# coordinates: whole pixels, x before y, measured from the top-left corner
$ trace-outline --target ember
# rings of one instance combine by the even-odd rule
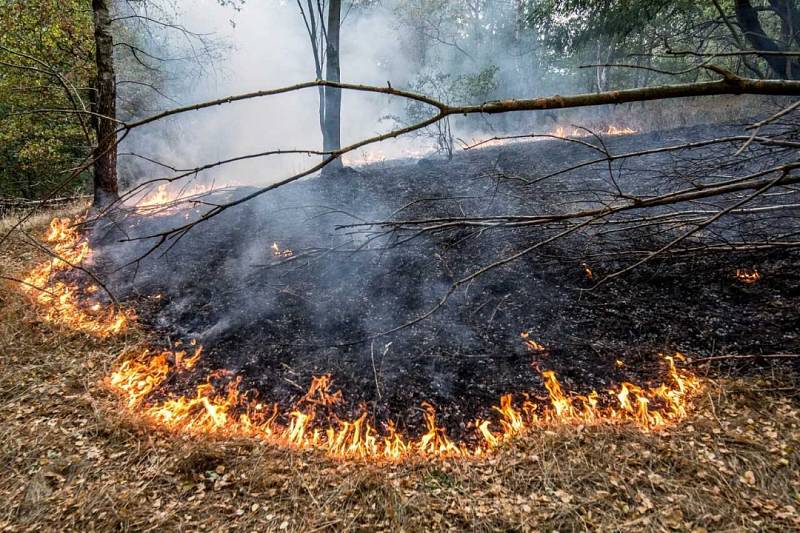
[[[748,285],[757,283],[761,279],[761,275],[758,270],[754,268],[750,269],[741,268],[736,270],[735,275],[736,279],[742,283]]]
[[[528,332],[524,332],[520,334],[520,335],[528,349],[533,352],[542,354],[547,352],[547,348],[543,345],[530,337]]]
[[[277,242],[273,242],[271,249],[274,256],[277,257],[289,258],[293,256],[294,252],[290,249],[283,249],[279,246]]]
[[[582,268],[584,273],[589,280],[594,280],[594,275],[593,271],[586,263],[582,263]]]

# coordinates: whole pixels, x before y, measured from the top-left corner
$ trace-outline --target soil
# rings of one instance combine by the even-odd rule
[[[678,351],[692,357],[726,354],[794,353],[800,348],[799,255],[786,250],[767,253],[673,255],[650,262],[613,282],[593,288],[596,281],[633,260],[612,254],[653,248],[675,235],[657,227],[616,234],[596,228],[552,243],[481,276],[452,293],[433,315],[389,334],[382,334],[414,321],[436,307],[456,281],[563,228],[468,228],[426,233],[385,233],[382,227],[339,227],[367,221],[534,214],[597,205],[617,187],[632,194],[657,193],[715,173],[746,175],[787,157],[786,152],[752,149],[745,158],[730,159],[730,150],[715,148],[649,156],[613,165],[611,176],[606,165],[590,166],[534,184],[533,179],[577,162],[597,158],[596,153],[579,144],[550,139],[467,151],[448,161],[435,158],[360,167],[297,182],[243,204],[197,226],[171,248],[163,247],[136,264],[127,264],[153,244],[141,241],[120,243],[120,227],[129,236],[148,235],[182,223],[205,208],[142,217],[129,215],[94,231],[95,263],[117,295],[136,307],[142,321],[167,340],[196,338],[206,349],[201,368],[156,394],[187,389],[208,378],[208,370],[225,369],[242,378],[242,386],[265,400],[290,405],[304,394],[313,375],[332,374],[334,386],[344,391],[344,412],[365,404],[378,424],[392,419],[407,434],[420,431],[422,401],[435,405],[438,420],[455,436],[477,417],[486,417],[501,394],[527,392],[546,399],[539,370],[555,370],[565,389],[577,392],[606,389],[617,382],[655,383],[663,376],[660,355]],[[620,153],[740,132],[734,128],[700,128],[604,138],[611,152]],[[744,217],[734,216],[697,236],[697,242],[725,242],[796,225],[797,216],[771,221],[769,229]],[[762,278],[749,286],[736,279],[735,270],[756,267]],[[207,201],[221,201],[249,193],[253,189],[239,188],[206,197]],[[524,332],[546,349],[532,351],[521,338]],[[291,257],[274,254],[273,245],[293,251]]]

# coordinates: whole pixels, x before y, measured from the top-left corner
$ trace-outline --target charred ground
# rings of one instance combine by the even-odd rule
[[[263,399],[289,405],[303,395],[312,376],[329,373],[346,398],[345,411],[363,402],[378,422],[392,419],[407,433],[417,432],[421,402],[434,404],[442,424],[455,434],[478,416],[486,416],[502,393],[545,393],[536,368],[555,370],[566,389],[585,393],[620,381],[655,382],[660,377],[659,354],[680,351],[695,356],[787,352],[800,348],[796,299],[800,291],[797,256],[790,252],[682,255],[658,258],[612,283],[589,290],[599,278],[631,260],[614,254],[651,248],[671,235],[647,226],[618,235],[604,226],[561,239],[500,268],[493,269],[455,292],[433,316],[388,335],[378,335],[412,321],[435,307],[455,281],[556,231],[560,228],[469,227],[419,233],[349,225],[383,220],[458,219],[467,216],[528,215],[602,203],[617,187],[633,194],[655,193],[709,175],[754,172],[794,156],[785,150],[751,149],[745,158],[732,158],[729,146],[649,156],[611,166],[594,165],[537,183],[535,179],[597,155],[584,146],[556,139],[470,150],[449,161],[432,159],[359,167],[289,185],[200,224],[174,246],[129,265],[153,244],[146,241],[118,242],[121,238],[152,234],[185,222],[186,209],[144,217],[129,214],[95,230],[95,262],[116,294],[136,307],[143,321],[167,340],[196,338],[207,350],[200,369],[169,387],[181,391],[207,379],[209,370],[228,369]],[[741,129],[702,127],[603,139],[615,154],[706,138]],[[765,230],[764,223],[733,216],[703,234],[707,242],[727,242]],[[733,274],[740,267],[757,267],[764,277],[752,286],[741,283]],[[205,201],[217,201],[251,192],[242,187],[206,197]],[[547,349],[543,352],[530,351],[519,335],[525,332]],[[791,216],[768,221],[770,230],[797,224]],[[188,217],[204,209],[196,205]]]

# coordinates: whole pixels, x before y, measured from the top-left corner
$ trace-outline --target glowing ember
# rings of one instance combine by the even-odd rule
[[[74,265],[79,266],[90,258],[91,252],[88,243],[78,232],[68,218],[54,218],[44,239],[51,248],[53,258],[33,269],[24,280],[23,290],[32,295],[44,311],[43,318],[49,322],[60,323],[72,329],[101,337],[113,335],[123,331],[132,316],[130,312],[119,310],[112,307],[104,310],[99,303],[89,304],[84,302],[85,298],[78,287],[57,279],[57,274],[70,269]],[[84,290],[86,294],[98,293],[99,287],[93,285]]]
[[[129,410],[142,415],[157,427],[191,433],[255,437],[274,444],[304,449],[320,449],[335,457],[366,457],[374,459],[399,460],[413,456],[480,457],[520,434],[553,424],[633,424],[647,431],[685,418],[688,403],[702,389],[700,380],[674,363],[683,356],[664,357],[667,381],[656,387],[642,387],[627,382],[612,390],[581,395],[564,392],[554,372],[542,371],[541,376],[548,394],[546,403],[535,402],[532,394],[502,396],[490,419],[473,421],[466,427],[474,432],[471,440],[453,441],[438,423],[435,408],[423,403],[424,434],[416,437],[402,435],[391,421],[379,429],[371,423],[365,406],[346,419],[337,416],[333,409],[344,404],[343,393],[332,388],[331,376],[326,375],[313,378],[305,395],[289,408],[258,402],[241,391],[239,378],[226,370],[215,370],[190,394],[170,394],[166,385],[183,373],[195,371],[203,353],[193,340],[191,351],[182,350],[154,352],[146,350],[122,362],[107,379],[108,385],[121,396]],[[85,291],[52,278],[55,272],[84,261],[91,254],[88,245],[66,219],[53,219],[47,237],[55,252],[65,260],[53,260],[34,269],[25,282],[48,290],[37,294],[36,300],[46,311],[46,319],[101,336],[113,335],[124,330],[133,317],[114,310],[104,311],[97,303],[83,304],[82,297],[98,290],[95,286]],[[522,337],[532,351],[541,352],[547,349],[523,332]],[[154,401],[152,394],[157,391],[167,394]]]
[[[761,275],[757,269],[753,268],[754,269],[737,269],[735,273],[736,279],[742,283],[750,285],[757,283],[761,279]]]
[[[589,280],[594,280],[594,275],[593,271],[586,263],[582,263],[581,265],[584,272],[584,273]]]
[[[281,249],[277,242],[273,242],[271,248],[272,252],[275,257],[289,258],[295,255],[291,249]]]
[[[535,353],[543,354],[548,352],[546,347],[540,343],[533,339],[531,339],[528,332],[522,332],[520,335],[529,350]]]

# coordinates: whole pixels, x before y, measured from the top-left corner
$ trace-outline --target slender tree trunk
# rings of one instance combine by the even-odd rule
[[[326,80],[340,82],[340,37],[341,15],[341,0],[330,0],[328,12],[327,31],[326,66]],[[323,136],[323,151],[333,151],[341,148],[341,90],[337,88],[325,87],[325,110]],[[329,164],[327,168],[336,169],[342,166],[341,160],[338,159]]]
[[[109,9],[110,0],[91,0],[94,16],[97,76],[93,101],[93,107],[98,116],[93,116],[93,124],[98,142],[94,149],[94,207],[101,207],[118,199],[116,129],[116,123],[111,119],[116,119],[116,83],[113,56],[113,39],[110,31],[111,19]]]

